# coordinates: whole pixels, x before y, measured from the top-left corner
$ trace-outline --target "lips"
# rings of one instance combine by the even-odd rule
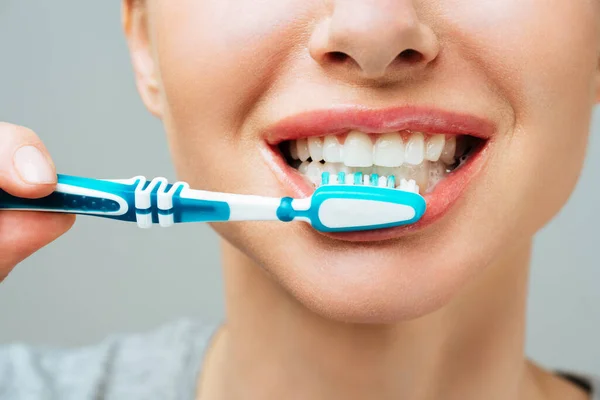
[[[350,107],[342,107],[333,109],[308,112],[286,118],[265,130],[263,135],[268,144],[275,145],[283,141],[308,137],[341,133],[354,130],[370,133],[382,133],[398,131],[415,131],[432,134],[439,133],[450,135],[467,135],[483,139],[491,139],[497,129],[493,123],[484,118],[458,113],[421,107],[406,107],[378,110]]]
[[[330,134],[341,134],[354,130],[376,134],[398,131],[416,131],[428,134],[465,135],[481,139],[482,145],[461,167],[451,173],[435,187],[433,191],[424,195],[427,205],[427,211],[421,220],[413,225],[370,231],[339,233],[322,233],[327,236],[338,240],[357,241],[379,241],[392,239],[416,232],[434,223],[450,210],[461,197],[472,181],[484,169],[496,130],[495,124],[482,117],[422,107],[406,107],[374,110],[362,108],[345,107],[333,109],[308,112],[289,117],[267,128],[263,134],[264,140],[261,152],[265,161],[287,193],[294,197],[301,198],[310,196],[315,189],[306,179],[287,163],[277,147],[281,142],[315,136],[322,136]]]

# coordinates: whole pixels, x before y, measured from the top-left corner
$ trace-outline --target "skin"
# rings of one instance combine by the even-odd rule
[[[282,197],[289,194],[264,161],[264,129],[283,118],[306,111],[348,104],[374,108],[417,104],[484,116],[498,126],[483,170],[475,177],[459,201],[436,223],[401,238],[383,242],[351,243],[324,237],[302,224],[245,222],[212,225],[223,239],[223,265],[226,287],[227,321],[212,342],[198,385],[198,399],[456,399],[585,399],[584,392],[525,359],[523,345],[531,237],[561,209],[575,186],[584,160],[592,109],[600,95],[600,3],[595,0],[478,0],[236,0],[178,0],[176,8],[170,0],[123,1],[123,19],[139,92],[148,109],[163,121],[179,178],[202,189]],[[21,216],[3,212],[2,223],[17,227],[35,220],[40,229],[11,248],[4,238],[0,249],[17,248],[0,268],[6,275],[16,262],[68,229],[73,220],[64,216]],[[9,175],[10,166],[4,165],[0,187],[33,197],[49,192],[53,183],[32,187]],[[9,155],[26,137],[42,147],[34,133],[7,124],[0,129],[11,131],[12,145],[0,148]],[[346,53],[345,61],[327,56],[334,52]],[[410,48],[417,57],[397,56]]]

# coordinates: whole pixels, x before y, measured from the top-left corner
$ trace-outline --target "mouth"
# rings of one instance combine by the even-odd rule
[[[401,182],[414,180],[427,204],[427,211],[421,220],[414,225],[370,231],[343,233],[325,233],[331,238],[353,241],[377,241],[393,239],[423,228],[443,216],[461,196],[473,178],[482,168],[496,128],[488,121],[478,117],[437,110],[410,107],[375,111],[362,109],[356,110],[348,109],[308,113],[286,119],[267,131],[263,155],[278,179],[296,197],[309,197],[321,184],[322,172],[328,172],[334,176],[342,172],[351,180],[352,174],[361,173],[366,181],[375,176],[387,186],[394,185],[399,188]]]

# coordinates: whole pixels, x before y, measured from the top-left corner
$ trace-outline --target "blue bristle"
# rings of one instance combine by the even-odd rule
[[[356,172],[354,175],[354,184],[357,185],[362,185],[363,183],[363,173],[361,172]]]
[[[328,172],[323,172],[321,178],[321,184],[323,185],[325,185],[329,184],[330,177],[330,173]]]
[[[338,184],[344,184],[345,182],[346,175],[345,172],[342,171],[338,173]]]
[[[396,184],[395,183],[395,177],[394,175],[390,175],[388,178],[387,183],[388,187],[393,188],[395,188]]]
[[[373,186],[378,186],[378,178],[379,178],[378,174],[377,174],[373,173],[375,174],[371,174],[370,179],[370,184]]]

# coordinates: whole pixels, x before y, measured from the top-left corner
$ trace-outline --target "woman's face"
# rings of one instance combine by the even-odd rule
[[[301,197],[311,193],[319,168],[380,173],[415,179],[427,194],[428,210],[422,222],[413,228],[336,237],[322,235],[303,223],[250,222],[214,224],[214,229],[259,265],[290,294],[312,310],[334,319],[367,322],[388,322],[417,317],[445,305],[474,275],[506,258],[559,210],[573,190],[584,158],[591,111],[598,92],[600,41],[600,2],[594,0],[186,0],[150,0],[144,5],[149,35],[147,48],[141,29],[131,29],[130,36],[139,87],[147,106],[164,121],[179,178],[197,188],[234,193]],[[455,159],[465,153],[466,162],[456,169]],[[315,159],[311,167],[292,158]],[[312,135],[309,151],[302,139]],[[325,156],[319,146],[324,136]]]

